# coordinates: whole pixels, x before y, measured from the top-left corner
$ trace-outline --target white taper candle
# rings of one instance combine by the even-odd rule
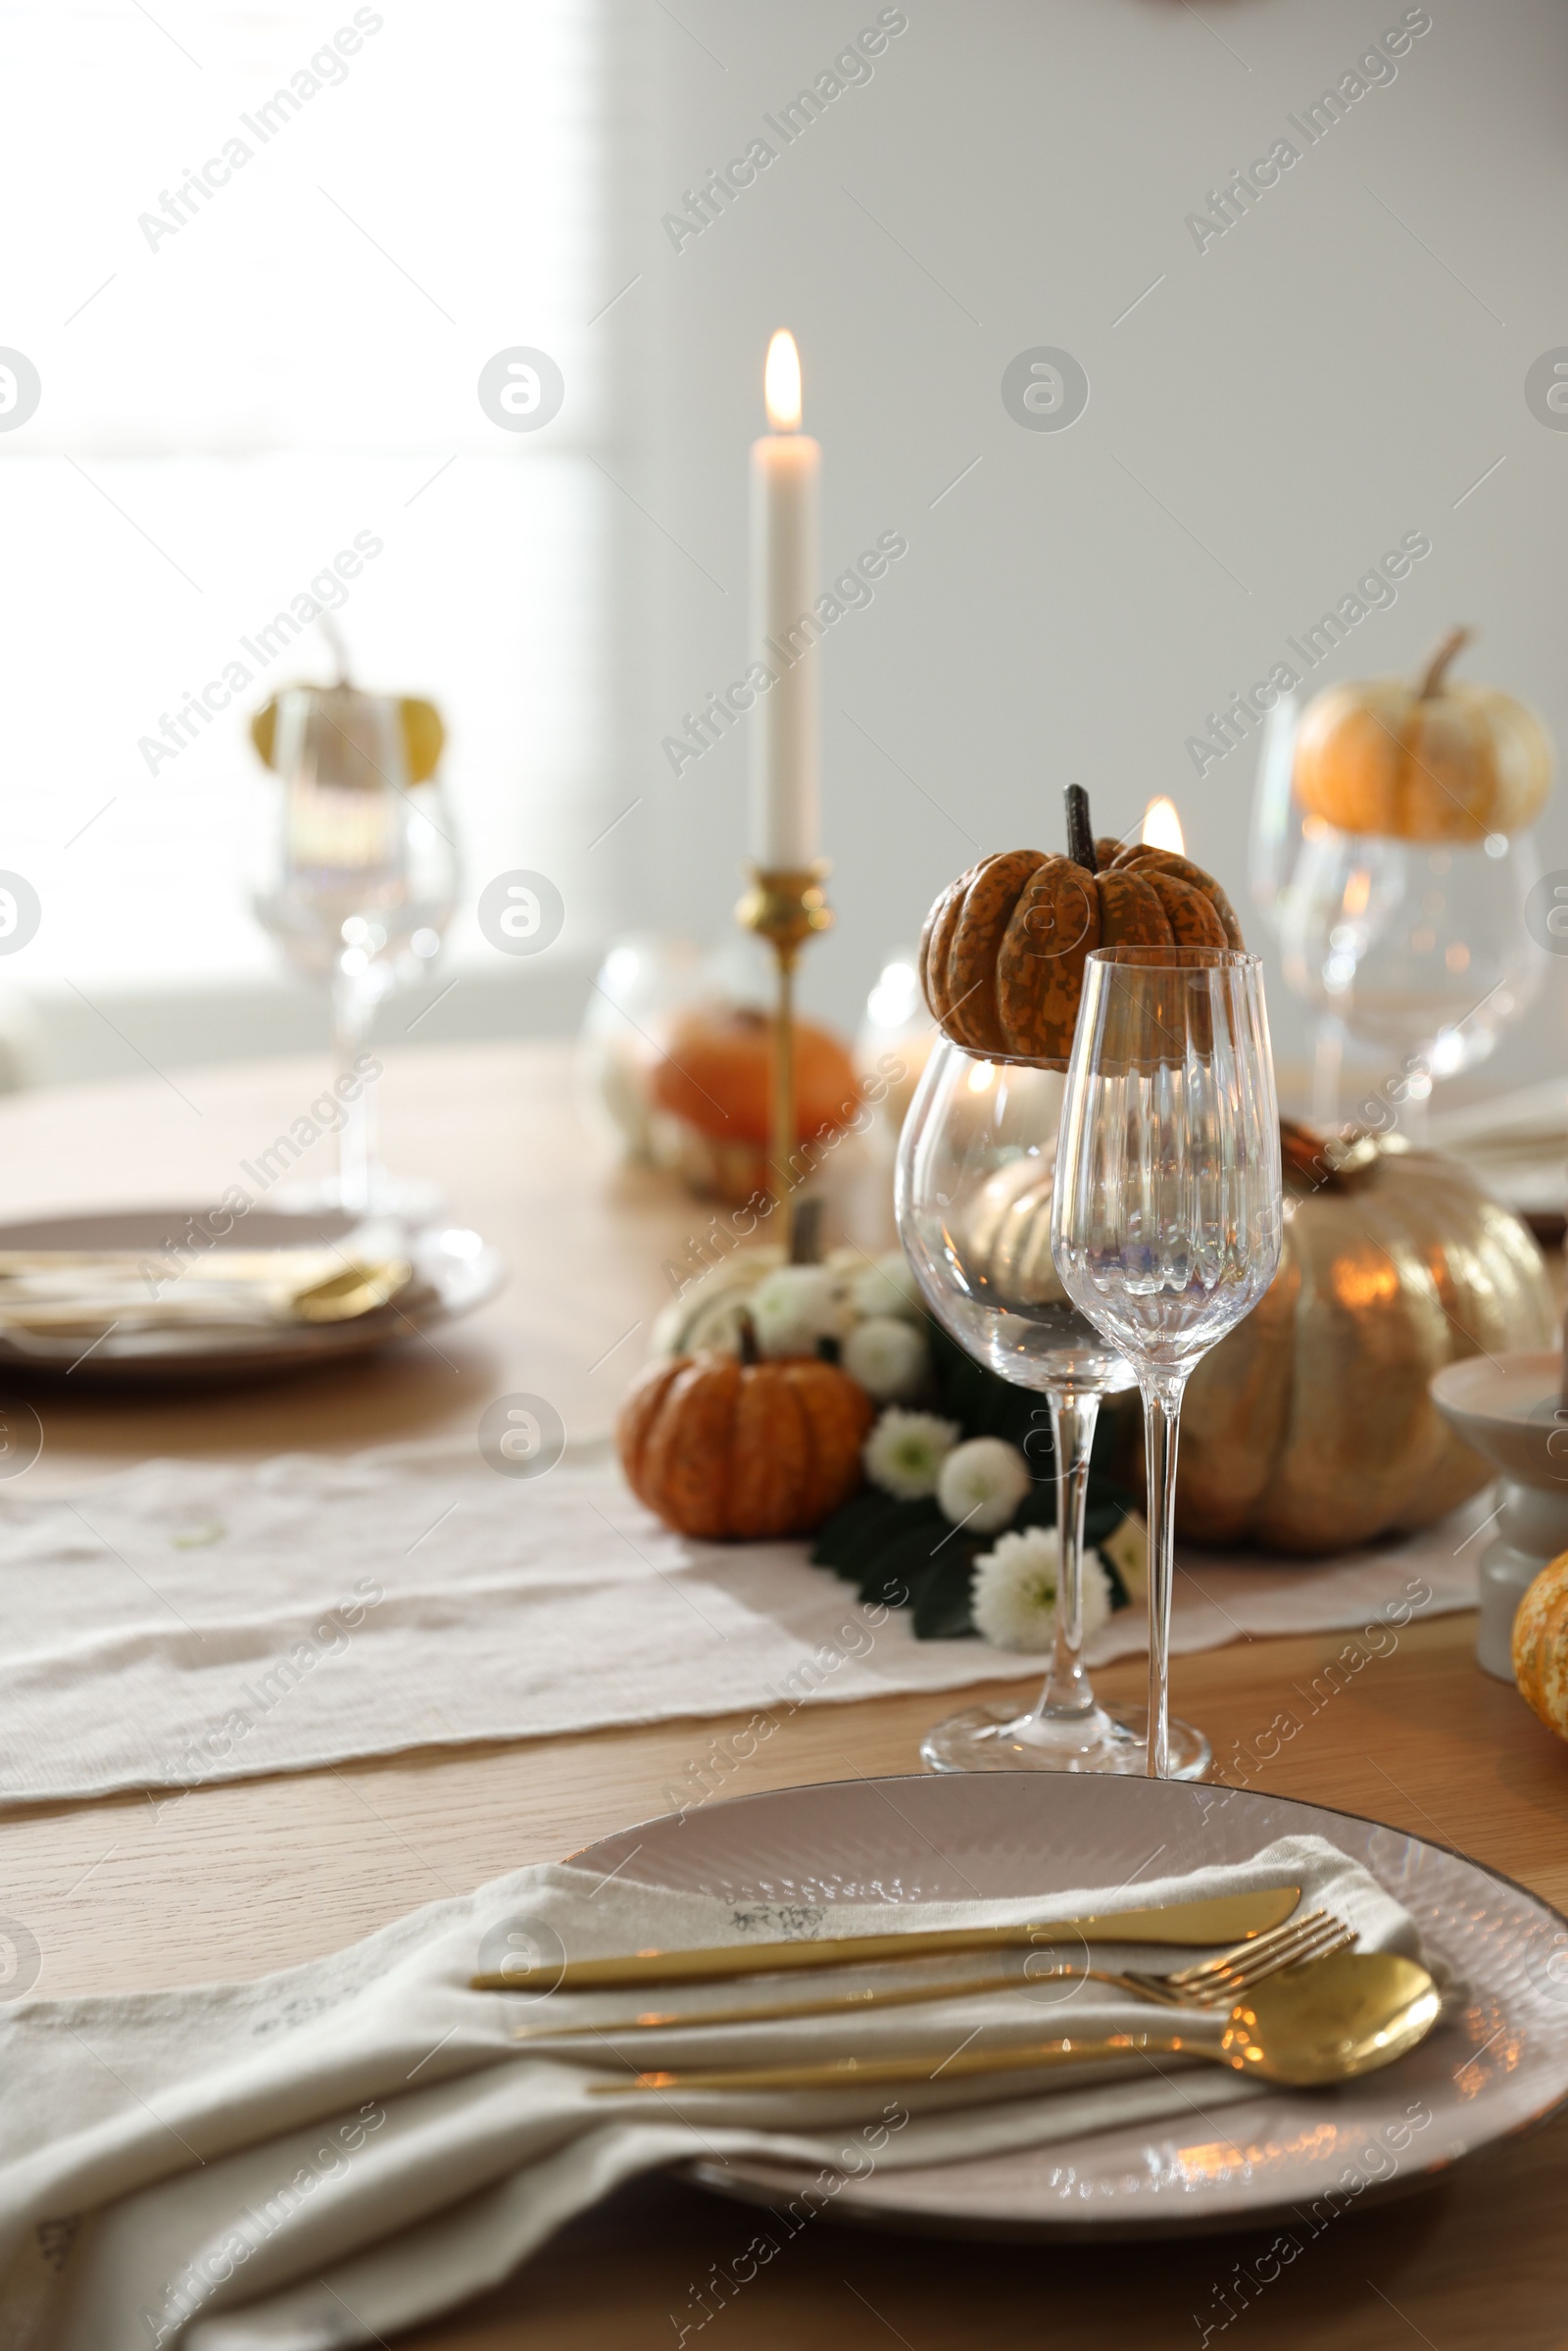
[[[760,700],[753,726],[751,854],[763,869],[802,869],[814,862],[820,852],[820,624],[812,612],[819,574],[818,494],[821,448],[800,430],[801,391],[799,359],[792,336],[782,330],[771,339],[764,374],[770,432],[753,444],[751,477],[752,612],[754,640],[775,682]]]

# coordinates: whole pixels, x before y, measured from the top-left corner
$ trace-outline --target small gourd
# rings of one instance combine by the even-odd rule
[[[709,1540],[760,1540],[810,1533],[851,1496],[861,1481],[861,1447],[875,1414],[867,1392],[835,1364],[815,1356],[756,1359],[754,1336],[743,1327],[744,1355],[715,1350],[652,1361],[633,1383],[620,1408],[615,1432],[623,1474],[639,1498],[677,1533]]]

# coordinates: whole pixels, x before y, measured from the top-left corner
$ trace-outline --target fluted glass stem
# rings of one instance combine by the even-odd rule
[[[1148,1776],[1158,1779],[1170,1778],[1168,1708],[1169,1641],[1174,1560],[1174,1518],[1180,1409],[1187,1374],[1160,1370],[1140,1373],[1145,1428],[1149,1543],[1148,1593],[1149,1642]]]

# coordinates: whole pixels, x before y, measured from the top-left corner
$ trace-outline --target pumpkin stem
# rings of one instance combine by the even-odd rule
[[[1417,687],[1417,699],[1424,702],[1435,697],[1442,689],[1448,666],[1473,636],[1473,630],[1465,626],[1459,626],[1451,630],[1435,651]]]
[[[789,1261],[793,1264],[814,1265],[821,1261],[821,1224],[824,1203],[819,1197],[803,1200],[796,1207],[791,1237]]]
[[[754,1366],[760,1362],[760,1354],[755,1322],[749,1310],[743,1308],[737,1319],[740,1362],[745,1366]]]
[[[1072,860],[1093,875],[1099,870],[1087,791],[1080,784],[1072,783],[1064,789],[1067,834],[1067,854]]]

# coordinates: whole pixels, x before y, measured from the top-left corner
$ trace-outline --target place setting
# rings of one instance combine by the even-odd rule
[[[880,8],[830,60],[725,5],[637,27],[477,0],[478,73],[453,77],[427,24],[357,8],[305,63],[285,22],[79,26],[90,135],[113,87],[156,142],[201,85],[246,98],[93,281],[87,226],[127,192],[94,160],[38,315],[30,276],[0,372],[17,548],[18,772],[43,782],[0,872],[0,2331],[6,2351],[340,2351],[343,2345],[929,2343],[1031,2329],[1118,2346],[1251,2331],[1269,2345],[1544,2343],[1561,2321],[1556,2221],[1568,2176],[1568,876],[1541,549],[1568,356],[1543,352],[1500,415],[1473,306],[1524,309],[1418,168],[1461,95],[1476,138],[1547,185],[1549,150],[1517,90],[1555,88],[1544,31],[1408,10],[1385,32],[1113,1],[989,24],[990,87],[953,25]],[[1308,249],[1419,298],[1458,364],[1421,391],[1382,314],[1313,283]],[[1082,196],[1113,87],[1131,164],[1104,219]],[[65,68],[51,25],[0,34],[35,90]],[[58,549],[96,653],[60,666]],[[1238,289],[1290,286],[1292,367]],[[1382,481],[1355,438],[1401,449]]]

